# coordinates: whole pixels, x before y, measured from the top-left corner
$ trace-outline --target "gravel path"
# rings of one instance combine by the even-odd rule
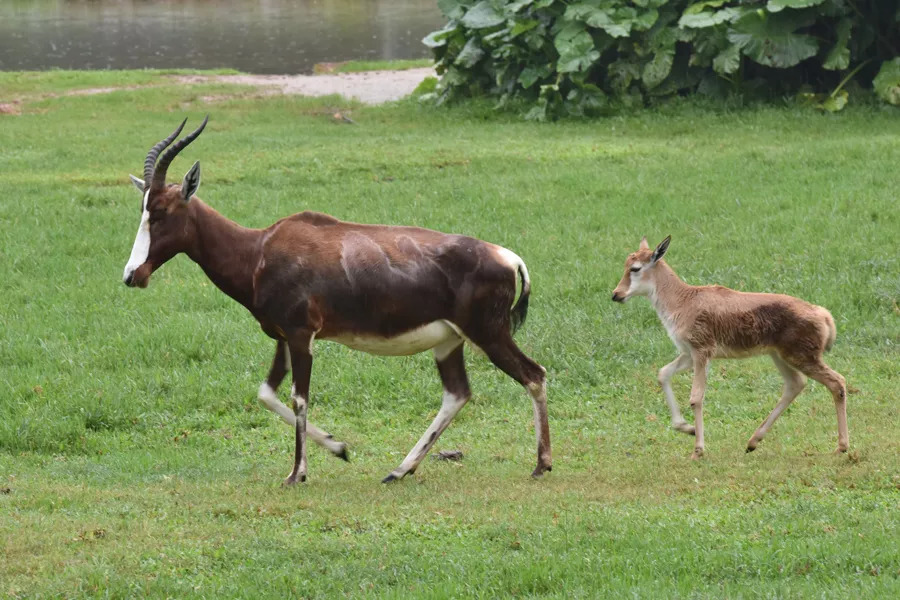
[[[374,71],[321,75],[246,75],[182,76],[177,79],[186,83],[215,82],[251,85],[270,89],[274,92],[311,96],[339,95],[355,99],[368,104],[377,104],[400,99],[408,95],[428,76],[436,76],[432,68],[419,68],[396,71]]]

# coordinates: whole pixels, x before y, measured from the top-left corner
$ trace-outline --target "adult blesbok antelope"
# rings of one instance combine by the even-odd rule
[[[295,428],[295,460],[286,485],[306,480],[306,435],[346,460],[346,446],[306,421],[314,339],[330,340],[373,354],[408,355],[432,349],[444,389],[442,406],[434,420],[400,465],[383,480],[389,482],[414,472],[434,443],[471,396],[462,354],[465,339],[474,344],[498,367],[529,390],[533,404],[537,446],[536,478],[552,467],[546,400],[545,370],[518,349],[511,334],[525,321],[531,285],[523,260],[505,248],[462,235],[451,235],[420,228],[345,223],[323,213],[305,212],[289,216],[264,229],[248,229],[228,220],[194,196],[200,182],[199,161],[193,165],[179,185],[164,182],[170,162],[204,130],[208,117],[199,128],[167,149],[156,164],[157,157],[181,132],[184,122],[169,136],[151,148],[144,163],[144,180],[130,176],[142,194],[141,222],[123,277],[127,286],[146,287],[153,272],[178,253],[185,252],[221,290],[251,311],[265,333],[276,340],[275,356],[267,378],[259,390],[259,401]],[[293,372],[292,412],[277,399],[275,392],[289,369]],[[514,305],[517,277],[521,278],[521,293]]]
[[[613,292],[612,300],[622,302],[635,295],[648,296],[665,328],[681,355],[660,370],[658,375],[670,412],[673,429],[697,436],[692,459],[702,457],[704,450],[704,432],[702,410],[709,360],[716,358],[739,358],[766,353],[770,355],[785,381],[782,397],[770,414],[750,438],[746,451],[753,451],[779,416],[805,387],[804,374],[825,385],[832,394],[836,408],[838,425],[838,452],[847,452],[849,442],[846,415],[846,390],[844,378],[825,364],[822,354],[831,348],[836,338],[835,322],[828,310],[787,295],[739,292],[720,286],[691,286],[681,280],[662,258],[672,240],[670,235],[652,251],[644,237],[638,251],[628,256],[623,277]],[[695,416],[695,426],[686,423],[677,405],[670,382],[674,374],[693,366],[693,380],[690,401]]]

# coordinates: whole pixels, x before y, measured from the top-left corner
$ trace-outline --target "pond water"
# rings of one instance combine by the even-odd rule
[[[175,68],[232,68],[249,73],[290,74],[310,72],[315,63],[360,59],[405,59],[431,56],[420,39],[446,22],[438,9],[436,0],[0,0],[0,70]]]

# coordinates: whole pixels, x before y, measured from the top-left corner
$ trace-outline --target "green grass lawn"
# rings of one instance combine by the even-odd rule
[[[115,84],[113,76],[59,72],[37,76],[0,73],[0,103],[15,97],[23,114],[0,117],[0,596],[19,597],[559,597],[887,598],[900,596],[900,306],[898,186],[900,111],[854,105],[835,117],[792,108],[727,111],[680,105],[604,120],[534,125],[477,105],[437,110],[409,101],[373,109],[334,98],[257,97],[236,86],[177,85],[146,72],[120,73],[123,84],[153,86],[94,96],[60,96],[63,89]],[[420,436],[440,406],[440,383],[430,355],[383,359],[319,341],[313,370],[310,419],[350,445],[351,463],[338,461],[316,446],[310,450],[310,481],[289,490],[278,487],[292,462],[293,433],[255,400],[274,347],[247,312],[216,289],[185,255],[156,272],[147,291],[128,289],[120,282],[140,216],[140,197],[126,176],[140,173],[147,149],[188,115],[194,125],[209,112],[209,128],[169,169],[178,180],[197,158],[204,164],[200,198],[244,225],[261,227],[293,212],[311,208],[348,220],[421,226],[475,236],[511,248],[527,262],[534,286],[528,321],[516,337],[522,348],[548,369],[554,472],[535,482],[531,402],[523,390],[474,351],[467,358],[474,397],[435,447],[464,451],[462,463],[426,460],[415,475],[388,487],[379,483]],[[753,454],[744,454],[746,441],[780,396],[781,377],[767,358],[715,362],[706,397],[706,457],[691,463],[693,439],[672,431],[655,372],[676,354],[648,301],[610,302],[626,256],[645,234],[653,244],[672,234],[667,261],[689,283],[793,294],[831,309],[838,327],[837,344],[826,360],[849,381],[850,453],[834,457],[837,421],[825,388],[811,382]],[[690,375],[675,378],[675,392],[686,410]],[[351,112],[356,126],[334,121],[334,111]]]

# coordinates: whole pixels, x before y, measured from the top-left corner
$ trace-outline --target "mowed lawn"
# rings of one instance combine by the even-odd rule
[[[0,74],[0,102],[16,101],[21,114],[0,116],[0,596],[19,597],[577,597],[880,598],[900,596],[900,210],[900,110],[856,104],[834,117],[799,108],[718,110],[683,104],[594,121],[534,125],[478,105],[439,110],[408,102],[373,108],[331,99],[267,97],[245,87],[177,84],[166,74],[145,72]],[[140,196],[126,176],[141,173],[145,152],[187,115],[194,126],[209,112],[207,131],[170,167],[170,179],[178,181],[195,159],[202,161],[201,199],[246,226],[261,227],[306,208],[354,221],[414,225],[471,235],[509,247],[525,259],[534,285],[528,321],[516,337],[523,350],[547,368],[554,469],[540,481],[529,478],[535,459],[531,404],[525,392],[475,351],[466,357],[474,396],[434,448],[464,452],[459,464],[427,459],[414,476],[388,486],[379,483],[420,436],[440,406],[441,386],[430,354],[398,358],[368,356],[325,341],[315,347],[309,419],[349,443],[352,461],[344,463],[313,446],[307,484],[281,489],[292,460],[293,433],[255,400],[275,347],[245,310],[217,290],[185,255],[156,272],[147,290],[127,289],[120,280],[140,217]],[[653,245],[669,233],[673,239],[666,259],[686,282],[792,294],[830,309],[838,326],[837,344],[826,360],[849,381],[850,453],[836,457],[836,418],[828,391],[812,381],[753,454],[745,454],[746,441],[780,397],[781,377],[767,358],[713,363],[705,405],[706,457],[690,462],[693,439],[673,431],[655,373],[676,354],[648,301],[610,302],[626,258],[645,234]],[[134,88],[101,95],[65,95],[67,90],[118,85]],[[687,415],[690,375],[676,376],[675,392]],[[348,113],[356,125],[333,118]]]

